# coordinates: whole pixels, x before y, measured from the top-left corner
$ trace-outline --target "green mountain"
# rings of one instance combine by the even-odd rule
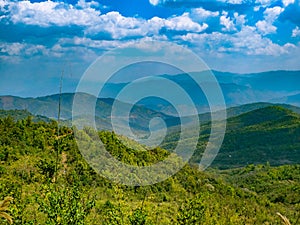
[[[295,164],[300,162],[300,115],[294,112],[281,106],[269,106],[261,108],[236,116],[232,117],[227,120],[227,127],[224,140],[220,150],[212,165],[214,167],[223,169],[241,167],[250,164],[259,164],[268,162],[272,165]],[[210,131],[210,123],[202,124],[200,136],[197,148],[191,160],[191,163],[199,163],[207,143]],[[171,150],[176,146],[180,132],[176,131],[167,136],[160,147]],[[192,126],[189,130],[198,129]]]
[[[26,118],[30,117],[32,121],[37,122],[42,121],[46,122],[50,122],[52,120],[47,117],[39,115],[34,115],[29,112],[26,110],[1,110],[0,108],[0,118],[5,118],[9,116],[13,118],[15,121],[20,120],[26,119]]]
[[[253,103],[236,106],[227,108],[226,111],[227,118],[229,118],[241,115],[241,114],[249,112],[270,106],[279,106],[292,111],[298,114],[300,114],[300,108],[296,106],[287,104],[276,104],[264,102],[260,102],[256,103]],[[174,117],[172,118],[168,118],[168,124],[170,124],[173,131],[179,130],[180,128],[176,126],[180,125],[178,119],[179,118]],[[204,114],[199,114],[199,121],[203,124],[207,123],[211,121],[211,113],[202,113]],[[184,117],[186,123],[193,123],[193,121],[192,117],[186,116],[188,117]],[[217,111],[212,113],[218,116],[221,111]]]
[[[59,94],[35,98],[23,98],[12,96],[0,96],[0,109],[8,110],[12,110],[16,109],[21,110],[26,110],[34,115],[41,115],[50,118],[56,119],[58,115],[58,110]],[[78,115],[74,119],[76,124],[80,123],[90,127],[92,119],[91,121],[92,112],[87,110],[89,105],[95,103],[95,119],[98,130],[112,130],[111,123],[111,112],[112,106],[116,100],[108,98],[102,98],[100,99],[88,94],[82,93],[77,93],[82,102],[82,114]],[[130,124],[133,130],[144,132],[148,132],[148,122],[154,117],[160,117],[165,120],[170,121],[168,126],[175,125],[171,123],[178,123],[178,119],[150,109],[137,105],[132,108],[131,113]],[[69,125],[72,118],[72,108],[75,93],[65,93],[61,95],[61,119],[65,120],[69,120]],[[123,108],[125,109],[133,107],[130,104],[119,102],[118,101],[121,113]],[[128,126],[125,120],[120,122],[119,126]]]
[[[59,94],[35,98],[23,98],[12,96],[0,96],[0,109],[7,110],[12,110],[16,109],[21,110],[26,110],[34,115],[39,115],[51,118],[57,118],[58,110]],[[111,117],[110,117],[112,105],[116,100],[109,98],[96,99],[96,97],[88,94],[80,93],[80,97],[83,103],[82,109],[83,109],[82,115],[77,116],[75,119],[86,125],[90,125],[89,120],[92,113],[88,111],[84,111],[86,105],[96,102],[95,117],[97,128],[104,130],[112,130],[111,123]],[[150,120],[155,117],[160,117],[165,120],[168,127],[173,127],[179,124],[180,120],[175,116],[170,116],[160,112],[153,110],[141,105],[135,105],[131,112],[130,124],[134,130],[145,132],[148,130],[148,125]],[[227,108],[227,117],[232,117],[257,109],[273,105],[278,105],[295,112],[300,113],[300,108],[286,104],[275,104],[262,102],[260,103],[253,103]],[[64,93],[61,97],[61,119],[66,120],[70,120],[72,117],[72,108],[74,97],[74,93]],[[199,118],[202,123],[209,122],[211,117],[210,113],[199,114]],[[129,104],[119,102],[121,109],[131,107]],[[184,120],[190,121],[187,116]],[[127,125],[124,122],[123,126]]]
[[[251,164],[256,164],[269,162],[272,165],[295,164],[300,162],[300,142],[299,138],[300,134],[300,118],[298,114],[284,108],[275,106],[268,107],[252,111],[229,119],[223,144],[218,155],[214,161],[213,165],[220,168],[239,167]]]
[[[299,108],[294,106],[283,104],[276,105],[269,103],[253,103],[230,108],[227,111],[228,118],[227,123],[227,129],[224,141],[218,155],[214,161],[212,166],[224,169],[229,168],[241,167],[252,163],[256,164],[269,162],[272,165],[292,164],[300,162],[299,149]],[[26,108],[29,111],[2,111],[3,116],[10,114],[16,119],[22,119],[27,117],[28,115],[33,116],[34,121],[42,120],[49,121],[47,117],[55,117],[57,114],[59,95],[50,96],[35,98],[21,98],[9,96],[4,96],[0,97],[0,108],[11,109],[22,109]],[[176,145],[180,134],[179,118],[166,115],[146,108],[141,106],[134,106],[131,113],[130,125],[135,133],[141,135],[147,135],[150,120],[155,117],[160,117],[165,120],[168,127],[168,133],[160,147],[172,151]],[[85,109],[84,104],[93,101],[97,101],[96,108],[96,116],[95,121],[99,130],[112,130],[110,116],[113,99],[97,99],[93,96],[85,94],[79,94],[83,101],[83,109]],[[199,115],[201,126],[201,133],[197,149],[190,163],[199,163],[206,144],[210,131],[210,113]],[[71,117],[74,94],[62,94],[62,118],[69,118]],[[75,122],[88,126],[92,126],[89,122],[90,112],[83,112],[86,113],[75,118]],[[191,131],[193,131],[193,121],[186,118],[187,123],[191,123]],[[119,125],[121,128],[127,126],[125,119]],[[125,108],[131,106],[125,103],[120,103],[120,106]],[[71,124],[64,121],[63,124]],[[39,114],[43,116],[34,116]]]
[[[15,121],[10,117],[0,118],[0,200],[5,199],[5,217],[0,217],[0,224],[7,224],[5,218],[12,217],[14,224],[47,224],[52,225],[85,224],[154,225],[166,225],[171,224],[178,225],[189,224],[218,225],[231,224],[235,225],[246,224],[280,224],[283,220],[276,213],[280,213],[288,218],[291,224],[298,224],[300,216],[300,169],[299,165],[288,165],[277,167],[273,167],[268,164],[258,165],[249,165],[243,168],[219,171],[212,169],[203,172],[192,166],[186,165],[178,173],[159,183],[143,187],[138,186],[134,187],[115,183],[99,175],[85,160],[84,155],[77,147],[73,134],[74,130],[67,127],[60,127],[58,136],[58,127],[55,121],[49,122],[34,122],[26,119]],[[114,133],[100,130],[97,135],[101,139],[109,153],[122,162],[135,166],[147,166],[164,159],[171,154],[159,148],[146,151],[139,149],[138,144],[128,140],[126,144]],[[260,124],[264,121],[253,122],[251,114],[245,114],[232,119],[237,123],[246,123],[248,127]],[[292,112],[276,108],[265,109],[266,111],[282,118],[289,117],[297,119]],[[83,129],[81,139],[88,141],[96,133],[92,133],[87,129]],[[91,152],[95,158],[96,152],[91,148]],[[270,120],[276,123],[275,115]],[[264,113],[257,113],[264,118]],[[10,197],[14,198],[9,205]]]

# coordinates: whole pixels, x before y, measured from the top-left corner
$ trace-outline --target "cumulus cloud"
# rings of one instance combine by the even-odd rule
[[[194,34],[190,33],[186,35],[176,37],[193,44],[200,49],[208,48],[211,54],[215,54],[217,55],[221,53],[226,54],[238,53],[242,53],[248,55],[257,55],[266,56],[264,55],[277,56],[288,53],[293,49],[297,47],[292,44],[288,43],[281,45],[274,43],[269,39],[262,36],[257,32],[255,27],[247,26],[243,26],[241,30],[233,34],[224,33],[218,32],[214,32],[210,34],[205,33],[201,34]]]
[[[96,35],[100,38],[109,39],[117,39],[139,37],[147,35],[157,35],[162,28],[169,30],[192,32],[202,32],[209,26],[205,23],[201,24],[192,20],[190,13],[185,13],[179,16],[175,16],[166,19],[164,18],[154,17],[148,20],[132,17],[128,17],[122,16],[118,11],[112,11],[105,14],[101,14],[100,11],[94,8],[98,6],[98,3],[94,2],[87,2],[83,0],[79,0],[76,5],[67,4],[62,2],[45,1],[43,2],[33,2],[27,1],[9,2],[8,6],[10,14],[10,20],[16,24],[20,23],[28,25],[36,25],[41,27],[58,26],[69,26],[74,25],[76,26],[83,27],[85,35]],[[218,15],[218,13],[197,9],[199,10],[195,10],[194,15],[205,17]]]
[[[256,24],[256,26],[259,31],[260,32],[264,35],[270,34],[272,33],[276,33],[277,28],[271,24],[266,21],[258,21]]]
[[[264,35],[267,35],[272,33],[276,33],[277,29],[278,28],[273,25],[274,22],[284,10],[284,8],[277,6],[276,7],[268,8],[264,11],[264,20],[261,20],[256,23],[256,27],[259,32]]]
[[[141,39],[174,41],[180,44],[184,44],[217,54],[236,53],[250,55],[275,55],[286,54],[295,46],[288,43],[280,45],[265,36],[277,32],[276,22],[279,17],[287,8],[278,6],[270,7],[272,0],[257,0],[256,5],[268,5],[258,12],[261,16],[259,21],[244,13],[216,8],[215,10],[208,10],[204,7],[199,7],[188,9],[184,13],[166,18],[161,18],[157,16],[147,19],[140,17],[127,17],[116,11],[101,13],[97,2],[80,0],[73,5],[67,3],[56,1],[33,2],[27,1],[6,1],[0,0],[0,8],[7,11],[5,15],[13,24],[34,25],[43,29],[50,27],[65,29],[75,26],[80,32],[71,33],[73,37],[68,33],[62,34],[46,47],[41,45],[24,45],[16,42],[12,44],[2,44],[0,53],[5,56],[51,54],[55,57],[60,57],[68,51],[81,52],[86,49],[89,54],[96,55],[95,51],[106,50],[116,47],[125,45]],[[221,0],[217,2],[234,5],[245,4],[250,1],[234,0]],[[150,0],[151,5],[164,4],[168,1]],[[294,0],[284,0],[282,6],[290,7]],[[292,37],[298,37],[300,32],[298,27],[292,31]]]
[[[298,26],[292,31],[292,37],[299,37],[300,35],[300,30]]]
[[[142,30],[141,26],[144,20],[131,17],[125,17],[123,16],[118,12],[113,11],[106,14],[102,15],[98,18],[98,22],[94,26],[90,26],[86,31],[87,34],[94,35],[101,32],[105,32],[111,35],[111,38],[115,39],[119,39],[125,37],[131,37],[145,35]]]
[[[295,0],[282,0],[283,5],[286,7],[291,4],[294,4]]]
[[[254,7],[257,7],[258,10],[260,7],[266,7],[271,5],[271,4],[276,2],[276,0],[256,0],[255,3],[256,6]]]
[[[20,56],[31,57],[35,55],[40,55],[47,54],[47,50],[45,46],[41,45],[39,45],[24,43],[15,42],[11,43],[1,42],[0,45],[0,52],[2,56]]]
[[[30,25],[35,25],[47,27],[52,25],[61,26],[73,25],[86,26],[97,23],[98,18],[99,19],[100,12],[90,6],[97,4],[93,2],[87,3],[84,1],[79,1],[77,5],[75,6],[61,2],[46,1],[42,2],[36,2],[32,3],[29,1],[17,1],[15,2],[9,2],[8,5],[10,13],[10,18],[12,22],[17,23],[22,23]]]
[[[232,18],[227,14],[229,13],[224,11],[223,10],[222,15],[220,18],[220,24],[224,26],[222,29],[224,31],[236,31],[239,29],[236,29],[242,27],[245,23],[246,22],[245,17],[245,15],[240,15],[236,12],[234,13]]]
[[[210,17],[215,17],[219,16],[219,12],[217,11],[212,11],[206,10],[202,8],[194,8],[196,9],[192,9],[192,17],[196,18],[200,20],[204,20]]]
[[[289,43],[285,44],[286,45],[281,46],[272,42],[269,38],[265,38],[260,35],[261,34],[256,33],[255,28],[250,26],[245,26],[241,31],[232,37],[233,47],[234,45],[236,51],[240,51],[241,49],[246,48],[246,53],[250,55],[270,55],[277,56],[279,55],[288,53],[290,49],[294,48],[295,46]]]
[[[278,6],[274,6],[276,7],[268,8],[264,11],[264,16],[266,20],[270,22],[274,22],[278,17],[284,10],[284,8]]]
[[[98,24],[94,26],[87,29],[86,32],[89,35],[95,35],[102,32],[105,32],[111,35],[111,38],[115,39],[119,39],[131,37],[138,37],[158,35],[161,29],[166,29],[172,31],[199,32],[203,31],[209,26],[204,23],[202,25],[193,21],[190,17],[188,12],[180,16],[177,16],[166,19],[155,17],[148,20],[130,17],[126,17],[122,16],[119,12],[110,12],[100,16]]]
[[[0,46],[0,50],[1,48],[0,52],[11,56],[12,55],[19,55],[22,50],[24,49],[24,45],[20,43],[9,43],[11,44],[5,43],[1,43]]]
[[[183,15],[164,20],[164,24],[166,28],[173,30],[179,31],[196,32],[201,32],[207,28],[208,26],[208,25],[204,23],[205,24],[201,25],[191,20],[189,13],[184,13]]]
[[[159,4],[160,2],[160,0],[149,0],[150,4],[151,4],[155,6]]]
[[[232,18],[228,17],[228,12],[224,12],[223,10],[222,16],[220,18],[220,24],[224,26],[225,27],[221,29],[224,31],[232,31],[236,30],[234,23],[231,19]]]

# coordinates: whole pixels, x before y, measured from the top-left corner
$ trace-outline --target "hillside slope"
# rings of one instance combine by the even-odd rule
[[[214,167],[225,169],[245,166],[249,164],[257,164],[269,162],[272,165],[295,164],[300,162],[300,115],[280,106],[267,106],[269,107],[260,108],[228,119],[226,132],[224,141],[219,152],[212,165]],[[192,163],[199,163],[207,143],[210,131],[210,123],[206,123],[201,126],[201,132],[197,148],[191,160]],[[176,145],[180,133],[177,130],[165,138],[162,147],[171,151]],[[190,130],[198,129],[191,126]]]
[[[300,170],[298,165],[289,165],[276,168],[267,164],[256,166],[250,165],[244,168],[232,170],[220,171],[213,170],[202,172],[195,167],[187,165],[180,170],[177,174],[160,183],[144,187],[132,187],[114,183],[107,179],[98,175],[86,162],[77,147],[70,128],[60,127],[60,137],[57,136],[57,124],[53,121],[49,123],[41,122],[37,123],[27,120],[14,121],[8,118],[0,118],[0,199],[10,196],[14,198],[7,212],[13,217],[14,224],[98,224],[102,225],[109,224],[129,225],[140,224],[150,225],[187,224],[197,224],[200,220],[202,225],[247,224],[281,224],[281,219],[275,213],[280,212],[288,218],[292,224],[297,224],[300,216],[299,211]],[[167,152],[161,149],[140,152],[134,148],[124,146],[115,134],[110,132],[98,132],[99,136],[111,154],[119,160],[132,165],[147,165],[163,159],[168,156]],[[0,224],[8,224],[1,217]]]
[[[56,119],[58,114],[58,109],[59,95],[53,95],[35,98],[23,98],[12,96],[0,96],[0,109],[7,110],[26,110],[34,115],[41,115],[50,118]],[[95,103],[95,117],[97,128],[100,130],[112,130],[111,123],[111,112],[113,104],[116,100],[108,98],[102,98],[100,99],[88,94],[82,93],[77,94],[82,101],[82,113],[75,118],[74,119],[76,123],[80,123],[86,125],[91,125],[91,116],[93,112],[85,110],[90,107],[85,107]],[[148,132],[148,122],[154,117],[160,117],[170,122],[170,126],[178,123],[178,119],[172,116],[169,116],[159,112],[137,105],[132,108],[131,113],[130,124],[135,131]],[[66,120],[72,120],[72,107],[75,94],[73,93],[64,93],[61,97],[61,119]],[[132,105],[118,101],[121,113],[123,108],[131,108]],[[120,126],[127,126],[126,121],[120,121]]]

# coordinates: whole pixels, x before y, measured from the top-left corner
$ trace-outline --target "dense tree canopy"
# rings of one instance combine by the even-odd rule
[[[30,117],[18,120],[11,117],[0,118],[0,201],[9,196],[13,198],[8,211],[4,211],[11,216],[15,224],[117,224],[121,225],[130,224],[134,225],[169,224],[281,224],[281,218],[275,214],[279,212],[290,220],[291,224],[299,224],[300,198],[300,165],[287,165],[272,168],[268,163],[257,165],[249,165],[240,169],[218,170],[210,170],[202,172],[190,165],[186,165],[175,175],[160,183],[144,187],[134,187],[115,184],[100,176],[88,165],[78,149],[73,134],[73,129],[61,126],[57,132],[58,127],[55,121],[36,121]],[[130,140],[110,132],[100,131],[98,135],[112,155],[123,162],[135,165],[148,165],[166,158],[170,153],[160,148],[149,150]],[[0,210],[0,224],[7,224],[8,220],[1,216]],[[132,148],[124,144],[124,140],[128,142]]]

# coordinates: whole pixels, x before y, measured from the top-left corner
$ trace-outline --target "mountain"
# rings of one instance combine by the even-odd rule
[[[222,169],[240,167],[250,164],[257,164],[269,162],[272,165],[293,164],[300,163],[300,115],[292,111],[281,106],[269,106],[261,108],[232,117],[227,120],[227,127],[224,141],[219,152],[212,165],[213,167],[217,167]],[[201,132],[197,148],[191,160],[191,163],[199,163],[206,145],[210,131],[210,123],[206,123],[201,126]],[[176,131],[167,136],[161,146],[171,151],[176,145],[180,132]],[[199,128],[191,126],[190,130]],[[187,144],[191,140],[186,140]]]
[[[34,98],[24,98],[12,96],[0,96],[0,109],[9,110],[25,110],[29,113],[55,119],[57,119],[59,94],[52,95]],[[96,101],[97,102],[95,110],[95,118],[97,126],[100,130],[112,130],[111,123],[111,110],[112,106],[116,100],[109,98],[96,99],[96,97],[88,94],[80,93],[79,95],[82,101],[82,114],[77,116],[75,119],[83,124],[90,125],[92,112],[87,111],[84,109],[88,109],[88,105]],[[166,121],[167,127],[175,127],[180,124],[180,120],[173,106],[170,106],[176,116],[170,116],[146,107],[147,106],[151,106],[151,99],[148,103],[146,98],[145,101],[142,101],[135,105],[131,111],[130,125],[137,131],[148,131],[149,121],[155,117],[159,117]],[[276,104],[264,102],[260,102],[256,103],[251,103],[227,108],[227,118],[235,116],[254,110],[268,106],[277,105],[291,110],[300,114],[300,108],[286,104]],[[61,119],[66,120],[71,120],[72,116],[72,106],[74,97],[74,93],[63,93],[61,97]],[[211,113],[201,113],[199,116],[199,120],[203,123],[209,122],[211,117]],[[132,107],[132,105],[118,101],[121,112],[124,108]],[[188,116],[183,118],[187,123],[192,122],[192,119]],[[156,99],[157,103],[160,102],[163,104],[164,100],[160,99]],[[121,125],[124,126],[126,121],[121,121]],[[159,103],[156,107],[160,107]],[[216,111],[215,114],[220,113]]]
[[[38,115],[34,115],[29,112],[26,110],[0,110],[0,118],[5,118],[9,116],[14,120],[16,121],[28,118],[29,117],[31,117],[31,120],[35,122],[43,121],[45,122],[49,122],[52,120],[44,116]]]
[[[245,113],[270,106],[277,106],[282,107],[288,110],[290,110],[298,114],[300,114],[300,109],[299,107],[287,104],[278,104],[263,102],[259,102],[257,103],[251,103],[227,108],[226,111],[227,118],[238,116]],[[203,113],[198,115],[199,117],[199,121],[203,124],[207,123],[211,121],[211,113]],[[175,117],[173,118],[168,118],[168,124],[173,124],[172,126],[172,130],[174,131],[181,129],[179,128],[180,124],[178,124],[178,118]],[[193,122],[193,118],[188,116],[183,119],[188,123],[192,124]],[[217,111],[212,113],[217,117],[220,112],[223,112],[221,111]],[[176,119],[175,121],[174,118]]]
[[[300,71],[288,71],[280,70],[278,71],[271,71],[259,73],[243,74],[234,76],[234,83],[241,85],[246,85],[251,87],[256,90],[264,91],[283,92],[292,92],[299,91],[300,73]]]
[[[12,96],[0,96],[0,109],[8,110],[12,110],[16,109],[21,110],[26,110],[34,115],[41,115],[50,118],[56,119],[58,114],[58,110],[59,94],[35,98],[23,98]],[[97,128],[100,130],[112,130],[111,123],[111,112],[113,104],[118,100],[107,98],[102,98],[100,99],[88,94],[82,93],[77,93],[82,103],[81,110],[81,114],[74,118],[76,123],[76,124],[93,125],[90,123],[93,112],[87,110],[90,108],[88,106],[96,102],[95,107],[95,117]],[[167,126],[171,126],[174,123],[178,123],[178,119],[150,109],[137,105],[133,106],[129,104],[118,101],[119,112],[122,112],[129,108],[132,108],[129,121],[131,126],[134,130],[147,132],[149,130],[148,126],[150,120],[155,117],[159,117],[171,123]],[[75,93],[65,93],[61,95],[61,119],[66,120],[71,120],[72,116],[72,107]],[[126,120],[122,121],[118,121],[120,126],[128,126]]]
[[[276,98],[271,100],[271,102],[284,102],[288,104],[294,105],[300,107],[300,94],[294,94],[296,95],[291,95],[284,97]]]
[[[300,106],[300,92],[299,88],[300,78],[300,71],[272,71],[260,73],[245,74],[241,74],[226,72],[212,71],[219,84],[224,96],[226,107],[233,107],[252,103],[263,102],[267,102]],[[164,74],[157,77],[170,81],[173,85],[167,85],[163,82],[158,82],[150,77],[149,79],[141,79],[139,84],[132,93],[126,95],[128,102],[131,102],[144,91],[145,87],[150,88],[153,92],[153,96],[146,97],[137,102],[137,105],[150,110],[177,117],[178,115],[175,109],[177,108],[181,110],[185,116],[191,115],[191,108],[196,108],[199,115],[210,111],[209,105],[205,94],[195,81],[187,74],[182,74],[172,75]],[[34,114],[44,115],[51,118],[57,118],[57,113],[58,95],[50,95],[50,96],[34,98],[20,98],[12,96],[2,96],[0,100],[0,108],[5,109],[26,109]],[[117,96],[125,86],[132,83],[113,80],[103,86],[98,104],[102,110],[111,106],[111,100],[117,98]],[[63,105],[61,112],[62,118],[67,119],[71,117],[71,107],[73,99],[73,94],[64,94],[62,99]],[[206,71],[200,72],[191,72],[192,76],[201,77],[202,84],[209,89],[213,89],[215,87],[209,78],[211,72]],[[175,99],[175,105],[163,98],[158,97],[160,93],[164,94],[168,94]],[[188,103],[183,94],[179,93],[177,87],[180,87],[183,92],[189,96],[193,103]],[[93,101],[94,96],[86,96],[87,101]],[[107,112],[100,114],[102,119],[107,116]]]
[[[272,165],[293,164],[300,163],[300,115],[293,112],[282,107],[276,106],[272,106],[256,110],[228,119],[227,128],[224,141],[219,153],[212,166],[217,166],[221,168],[236,167],[240,167],[249,164],[256,164],[269,162]]]
[[[168,179],[151,185],[143,186],[132,186],[113,182],[117,179],[124,177],[130,180],[142,175],[142,178],[155,179],[160,177],[168,168],[170,172],[179,165],[170,161],[152,177],[146,169],[142,174],[131,173],[136,168],[145,168],[172,155],[168,152],[159,148],[143,150],[137,143],[120,141],[117,135],[111,132],[101,131],[97,133],[109,153],[118,160],[129,166],[130,172],[124,175],[120,174],[117,164],[111,169],[105,161],[92,160],[102,156],[101,151],[94,151],[96,145],[90,145],[90,141],[95,134],[86,129],[80,139],[87,142],[87,153],[79,149],[73,134],[74,130],[67,127],[61,128],[59,138],[56,123],[40,123],[21,121],[4,120],[0,124],[0,198],[10,210],[5,210],[6,217],[12,217],[14,224],[116,224],[124,225],[133,224],[155,225],[186,224],[281,224],[280,217],[274,212],[279,212],[289,219],[291,224],[299,224],[299,207],[300,165],[286,165],[278,167],[273,167],[267,164],[227,170],[219,170],[211,169],[204,171],[199,171],[198,167],[186,165],[174,175],[167,173]],[[107,165],[100,172],[95,166]],[[9,224],[2,217],[0,224]],[[112,173],[118,175],[111,180]],[[9,202],[12,197],[13,201]]]
[[[259,73],[243,74],[232,73],[228,72],[212,71],[222,90],[227,107],[231,107],[250,103],[261,102],[269,102],[287,104],[300,105],[299,96],[292,97],[295,93],[299,93],[300,71],[272,71]],[[202,84],[208,88],[213,88],[215,87],[210,78],[212,72],[208,71],[203,71],[201,72],[195,72],[172,75],[164,74],[158,77],[174,82],[175,86],[181,87],[190,97],[193,101],[197,109],[199,114],[204,113],[209,111],[209,106],[205,94],[199,87],[189,74],[197,77],[201,77]],[[161,99],[157,97],[149,97],[138,102],[138,104],[153,110],[176,116],[176,112],[170,102]],[[153,87],[154,93],[170,92],[174,92],[174,86],[172,85],[169,87],[163,83],[156,82],[152,79],[146,79],[140,82],[140,90],[137,89],[129,98],[135,99],[137,93],[142,92],[145,87]],[[105,85],[102,91],[102,96],[106,98],[116,98],[117,94],[130,82],[126,83],[109,83]],[[180,107],[187,115],[193,106],[187,103],[183,95],[178,95],[178,93],[174,93],[176,96],[176,107]],[[285,96],[291,96],[290,99]],[[277,102],[273,100],[277,98]]]

